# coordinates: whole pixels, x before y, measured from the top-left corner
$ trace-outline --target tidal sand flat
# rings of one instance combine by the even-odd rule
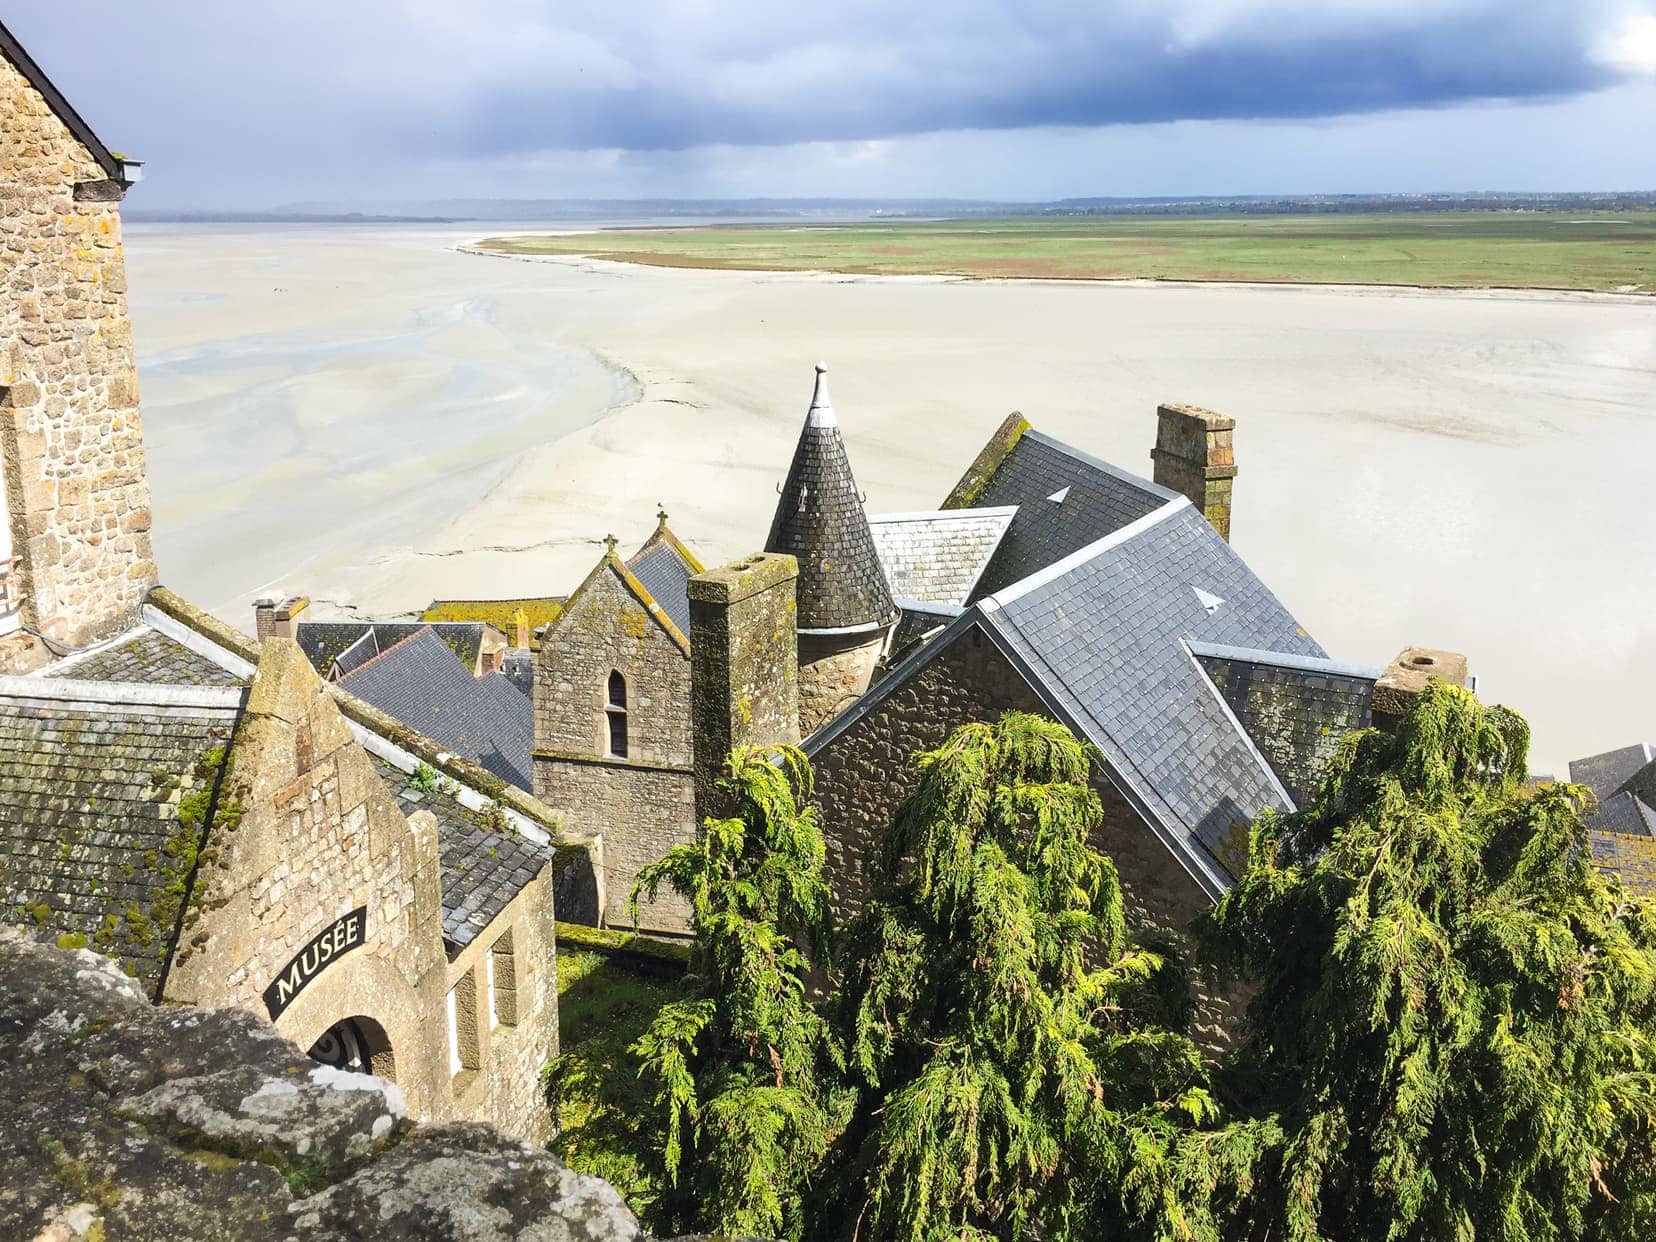
[[[1383,665],[1405,642],[1467,650],[1486,698],[1522,707],[1536,725],[1535,766],[1560,771],[1569,757],[1647,736],[1656,688],[1656,597],[1645,464],[1656,451],[1656,317],[1647,299],[1191,285],[1153,286],[670,269],[562,258],[523,260],[458,252],[473,229],[292,227],[237,233],[133,226],[127,239],[163,580],[246,626],[251,595],[269,583],[373,614],[416,611],[433,597],[564,593],[590,568],[607,530],[633,545],[652,529],[657,502],[709,563],[748,551],[763,539],[819,359],[825,360],[853,463],[873,511],[934,507],[1007,411],[1107,459],[1148,474],[1157,402],[1205,404],[1239,418],[1234,544],[1325,647],[1342,659]]]

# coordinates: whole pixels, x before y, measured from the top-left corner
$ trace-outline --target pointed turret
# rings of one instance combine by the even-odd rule
[[[814,392],[764,550],[796,556],[800,568],[797,589],[798,627],[802,634],[883,629],[897,616],[828,394],[825,365],[817,364]]]
[[[813,395],[764,550],[794,556],[798,563],[796,618],[799,635],[799,704],[801,733],[809,734],[841,712],[866,690],[898,616],[854,479],[828,392],[825,366],[818,364]]]

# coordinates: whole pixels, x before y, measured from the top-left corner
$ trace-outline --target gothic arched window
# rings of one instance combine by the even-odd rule
[[[606,694],[606,710],[607,752],[611,757],[622,758],[628,757],[627,685],[624,676],[618,671],[612,670],[608,678]]]

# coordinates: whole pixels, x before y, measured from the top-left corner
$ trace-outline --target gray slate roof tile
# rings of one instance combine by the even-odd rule
[[[137,626],[120,639],[99,650],[55,664],[39,672],[43,678],[117,682],[207,686],[239,685],[240,679],[217,664],[148,626]]]
[[[682,634],[688,637],[690,630],[690,610],[687,585],[691,574],[690,568],[671,544],[661,543],[629,562],[628,567],[659,605]]]
[[[935,604],[964,605],[993,556],[1015,515],[1014,507],[944,510],[927,513],[880,515],[869,517],[870,530],[893,597],[903,600]]]
[[[1181,836],[1187,851],[1201,850],[1233,875],[1242,862],[1234,831],[1267,807],[1288,809],[1281,784],[1180,639],[1324,658],[1325,653],[1196,510],[1181,499],[1132,533],[1068,560],[986,602],[984,617],[1041,685],[1059,702],[1160,823]],[[1196,593],[1198,588],[1225,601],[1210,612]],[[1202,858],[1187,855],[1213,874]]]
[[[366,631],[374,630],[374,644],[383,652],[428,626],[468,669],[476,669],[485,625],[478,622],[302,621],[297,626],[296,640],[319,675],[328,676],[335,662],[363,638]]]
[[[495,775],[527,791],[532,785],[530,756],[533,740],[533,709],[531,701],[498,672],[476,679],[430,628],[424,627],[377,656],[340,681],[341,687],[453,752],[474,761]]]
[[[85,935],[94,947],[117,957],[152,990],[171,946],[173,929],[156,903],[179,878],[167,869],[182,847],[195,848],[210,825],[189,828],[178,821],[179,799],[216,776],[217,769],[200,767],[211,751],[232,741],[245,695],[232,693],[213,705],[167,703],[160,694],[148,702],[111,701],[106,683],[37,678],[40,687],[61,687],[61,696],[0,694],[0,918],[47,932]]]
[[[972,501],[977,506],[1017,506],[1017,513],[976,588],[973,598],[993,593],[1027,577],[1140,518],[1176,497],[1174,493],[1033,430],[1025,432]],[[1063,492],[1063,500],[1048,499]]]

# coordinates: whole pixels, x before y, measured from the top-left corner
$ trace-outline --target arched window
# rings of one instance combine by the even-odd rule
[[[606,708],[607,752],[610,757],[627,758],[628,752],[627,688],[624,676],[618,671],[612,670],[608,678],[606,696]]]

